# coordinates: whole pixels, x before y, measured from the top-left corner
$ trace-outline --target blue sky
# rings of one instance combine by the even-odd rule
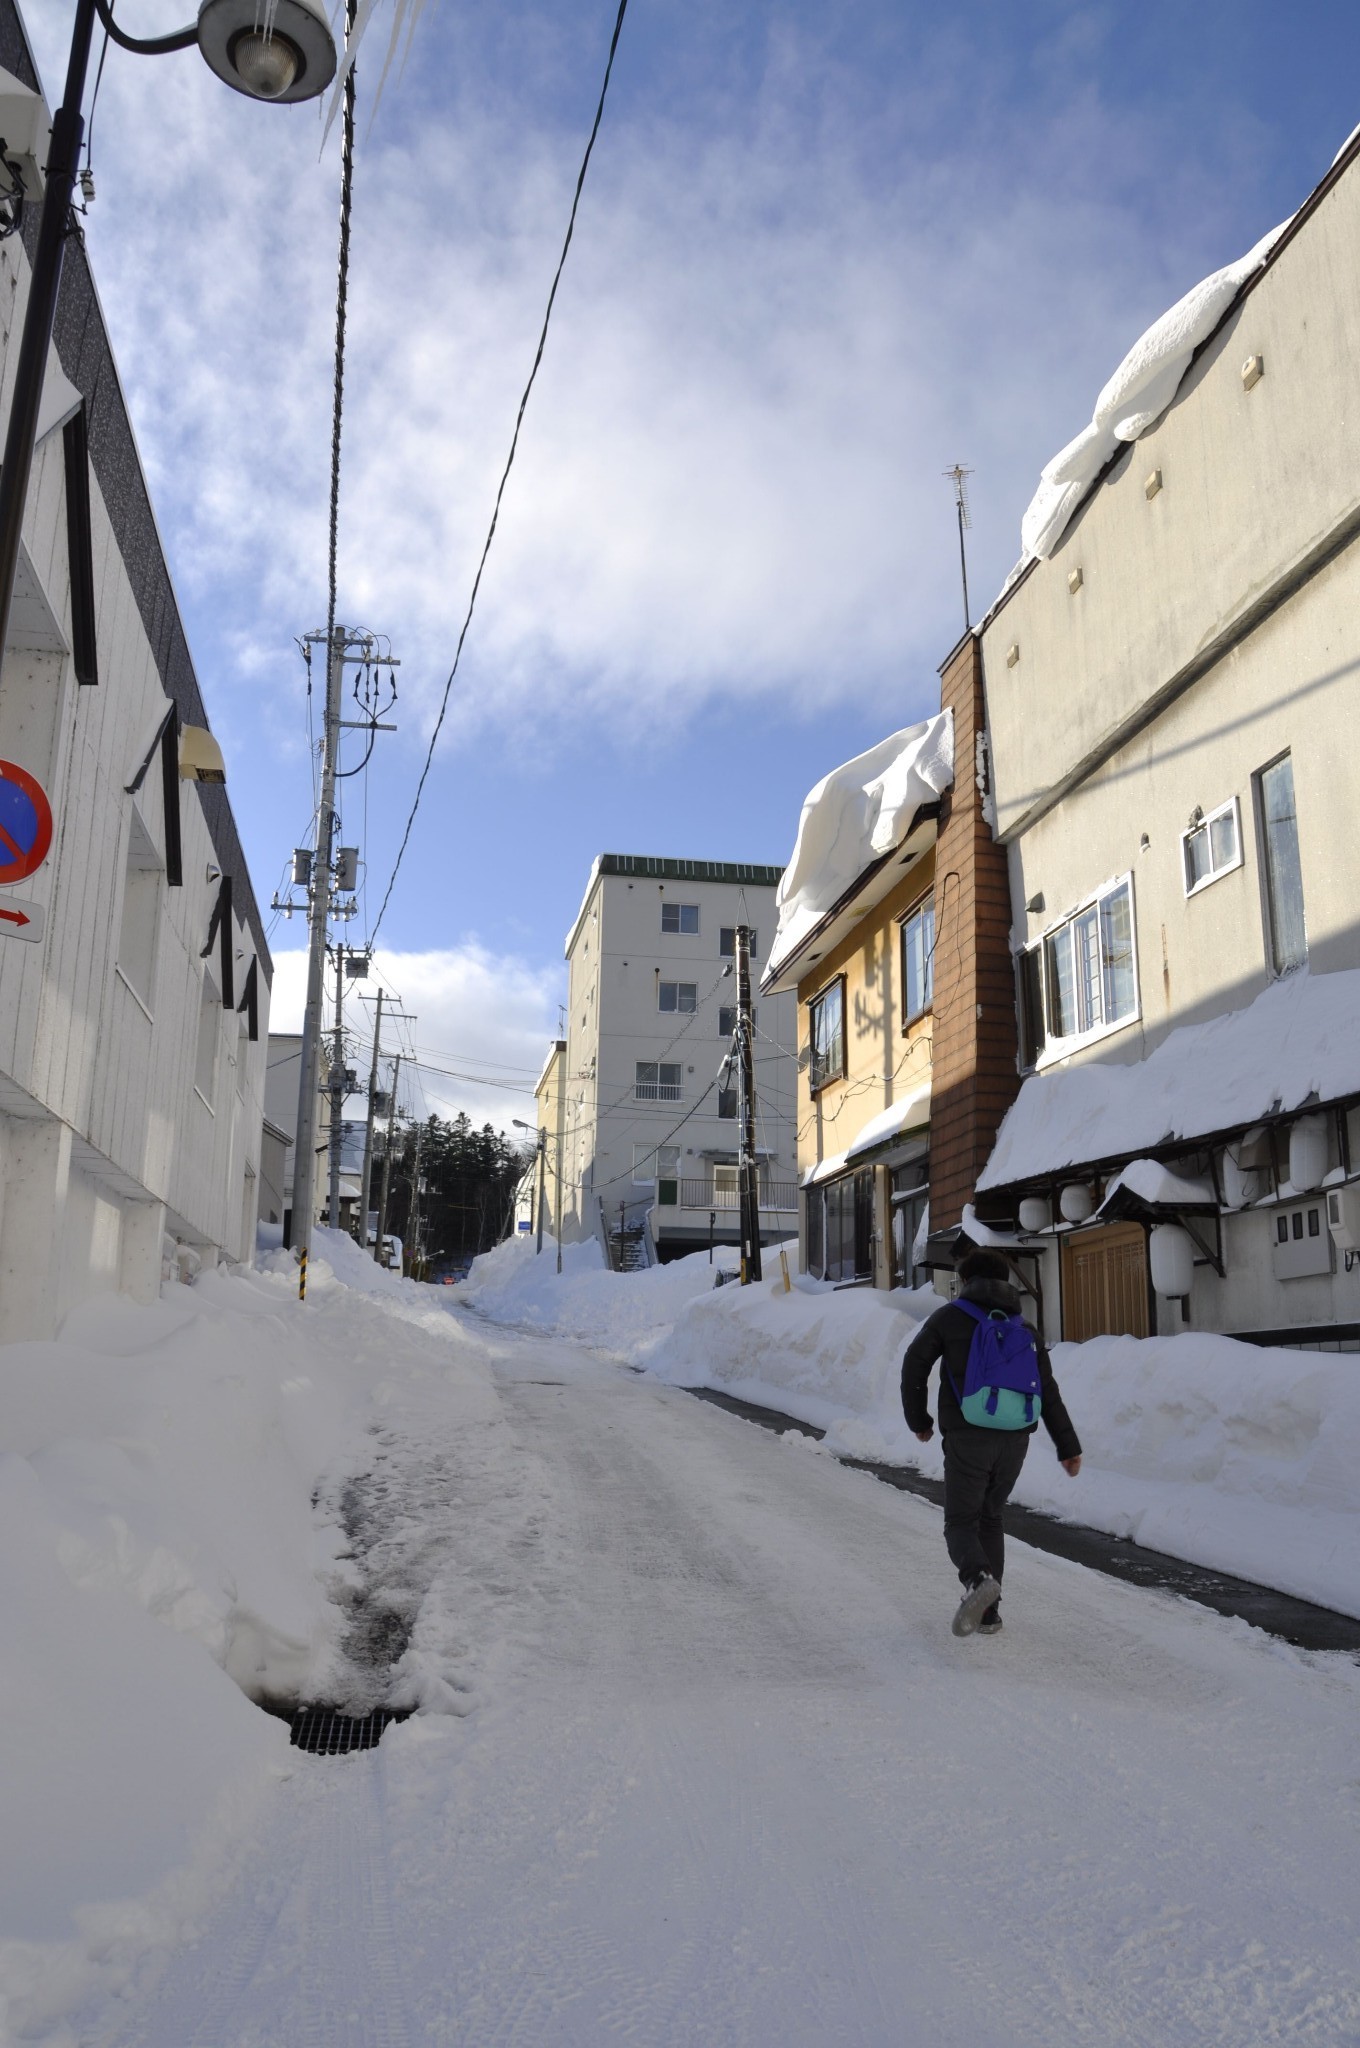
[[[977,615],[1018,555],[1019,520],[1043,462],[1087,420],[1095,393],[1141,329],[1202,275],[1239,255],[1305,198],[1360,115],[1360,14],[1336,4],[1027,5],[632,0],[575,243],[439,754],[383,934],[385,972],[422,1016],[418,1039],[439,1051],[531,1067],[556,1016],[562,940],[599,849],[780,861],[791,851],[802,795],[826,769],[936,706],[936,669],[962,624],[947,464],[971,464],[970,578]],[[302,672],[292,636],[323,624],[338,158],[312,111],[259,108],[222,89],[193,54],[148,61],[111,50],[95,118],[89,246],[258,893],[267,904],[312,807]],[[371,107],[387,24],[380,9],[362,55],[341,542],[340,617],[385,632],[403,658],[400,730],[350,784],[345,836],[364,848],[372,916],[385,885],[447,671],[542,311],[613,22],[614,0],[428,0],[406,69]],[[49,93],[62,67],[70,6],[27,9]],[[428,1077],[431,1104],[504,1115],[511,1096]],[[146,34],[175,25],[140,0],[120,12]],[[281,961],[277,1015],[295,1001],[296,969]]]

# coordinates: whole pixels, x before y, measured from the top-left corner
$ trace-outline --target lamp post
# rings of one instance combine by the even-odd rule
[[[131,37],[114,23],[111,0],[78,0],[63,99],[53,120],[45,187],[0,478],[0,653],[6,642],[47,357],[50,346],[84,124],[81,109],[96,18],[113,41],[137,54],[165,54],[197,44],[210,67],[229,85],[251,98],[291,103],[317,96],[330,82],[336,70],[336,48],[319,0],[277,0],[267,33],[256,0],[203,0],[196,23],[166,36],[147,39]]]

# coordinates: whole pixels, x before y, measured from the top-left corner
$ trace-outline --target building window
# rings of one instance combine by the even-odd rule
[[[735,1034],[738,1012],[736,1006],[721,1006],[719,1010],[718,1036],[725,1041],[729,1039]],[[753,1005],[751,1011],[752,1028],[758,1027],[758,1005]]]
[[[873,1277],[873,1170],[862,1170],[806,1192],[808,1267],[814,1276],[835,1282]]]
[[[1182,837],[1183,872],[1185,892],[1188,897],[1241,865],[1242,859],[1238,806],[1235,796],[1207,815],[1202,815]]]
[[[667,902],[663,902],[661,909],[661,928],[663,933],[689,935],[697,935],[699,931],[699,909],[698,905]]]
[[[740,1188],[739,1169],[737,1165],[720,1163],[713,1166],[712,1193],[712,1206],[719,1209],[737,1209],[740,1205]]]
[[[632,1181],[634,1185],[650,1186],[662,1181],[674,1181],[679,1175],[680,1147],[672,1145],[649,1147],[633,1145]]]
[[[1021,952],[1018,962],[1021,1070],[1028,1070],[1035,1065],[1044,1051],[1046,1039],[1042,980],[1043,954],[1041,945]]]
[[[831,1081],[843,1076],[845,1069],[844,1020],[844,982],[839,978],[809,1004],[809,1080],[814,1093]]]
[[[903,1014],[904,1024],[909,1024],[931,1008],[933,991],[934,904],[932,896],[914,908],[901,923]]]
[[[736,927],[720,927],[720,956],[726,958],[735,958],[736,946]],[[753,960],[758,954],[758,934],[753,927],[750,933],[750,956]]]
[[[637,1062],[635,1069],[635,1098],[640,1101],[679,1101],[681,1094],[681,1065],[677,1063]]]
[[[125,867],[123,903],[116,959],[119,972],[149,1012],[153,1009],[156,948],[159,921],[161,864],[149,834],[135,807],[131,813]]]
[[[194,1086],[210,1108],[213,1102],[217,1069],[219,1027],[222,1011],[219,993],[211,975],[205,971],[201,990]]]
[[[1126,876],[1108,887],[1044,937],[1034,952],[1041,955],[1041,967],[1022,966],[1022,994],[1027,991],[1026,1048],[1036,1060],[1044,1042],[1087,1038],[1113,1029],[1135,1017],[1139,1008],[1133,922],[1131,878]]]
[[[717,1114],[720,1120],[736,1120],[738,1113],[738,1092],[736,1087],[720,1087],[718,1093],[718,1102]]]
[[[1256,778],[1257,814],[1262,857],[1267,935],[1271,965],[1276,975],[1283,975],[1307,963],[1307,947],[1297,821],[1291,756],[1286,754],[1259,772]]]
[[[697,984],[661,980],[658,985],[658,1005],[661,1012],[693,1013],[697,1007]]]

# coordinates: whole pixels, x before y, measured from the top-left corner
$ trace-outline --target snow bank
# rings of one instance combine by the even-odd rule
[[[635,1273],[615,1273],[607,1268],[597,1240],[563,1246],[563,1273],[556,1273],[556,1246],[547,1242],[540,1256],[531,1237],[517,1235],[474,1261],[468,1279],[448,1291],[457,1305],[468,1305],[499,1323],[577,1337],[596,1348],[629,1357],[634,1346],[668,1326],[693,1298],[713,1290],[716,1270],[737,1264],[734,1249],[717,1249],[710,1265],[707,1250]]]
[[[1156,1340],[1113,1338],[1054,1348],[1054,1369],[1084,1445],[1084,1468],[1075,1483],[1063,1472],[1041,1427],[1027,1460],[1015,1498],[1045,1511],[1360,1616],[1360,1373],[1353,1358],[1257,1348],[1223,1337],[1189,1334]],[[827,1430],[825,1448],[839,1454],[910,1466],[938,1478],[944,1469],[938,1438],[923,1446],[906,1430],[900,1406],[900,1364],[917,1322],[940,1304],[933,1292],[838,1291],[803,1279],[786,1295],[781,1284],[727,1290],[695,1300],[667,1331],[633,1354],[649,1371],[675,1384],[716,1388]]]
[[[985,1189],[1099,1160],[1248,1125],[1263,1117],[1337,1099],[1360,1088],[1360,1039],[1355,1028],[1360,1009],[1360,969],[1315,976],[1304,968],[1272,984],[1245,1009],[1172,1031],[1144,1060],[1131,1064],[1094,1060],[1029,1076],[1004,1120],[978,1187]]]
[[[7,1736],[0,1788],[0,2038],[69,2040],[58,2020],[96,1984],[113,1989],[189,1928],[249,1834],[272,1778],[289,1767],[288,1728],[251,1701],[294,1697],[333,1654],[338,1613],[325,1592],[340,1536],[312,1511],[313,1487],[341,1445],[363,1434],[392,1397],[394,1378],[430,1370],[431,1344],[392,1319],[419,1321],[445,1341],[434,1353],[444,1374],[476,1377],[482,1368],[452,1356],[450,1316],[423,1291],[372,1266],[346,1239],[319,1232],[305,1309],[296,1302],[297,1270],[287,1254],[266,1258],[276,1272],[205,1274],[147,1307],[110,1295],[68,1316],[58,1341],[0,1346],[0,1719]],[[377,1314],[358,1291],[388,1306]]]
[[[948,711],[896,733],[821,779],[804,801],[794,850],[777,891],[778,920],[767,973],[772,975],[874,860],[892,851],[905,836],[917,809],[936,800],[952,783],[954,772],[952,711]]]
[[[1289,223],[1285,222],[1270,232],[1243,257],[1203,279],[1142,334],[1098,396],[1091,423],[1044,467],[1037,490],[1022,520],[1022,560],[1050,557],[1102,469],[1122,444],[1132,442],[1155,425],[1170,406],[1197,348],[1213,331],[1243,283],[1261,266]]]

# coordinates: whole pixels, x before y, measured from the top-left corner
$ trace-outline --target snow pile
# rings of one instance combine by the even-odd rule
[[[206,1274],[146,1307],[108,1295],[69,1315],[58,1341],[0,1346],[0,1718],[7,1735],[0,1800],[0,2039],[33,2037],[93,1986],[123,1983],[145,1953],[178,1939],[216,1888],[290,1754],[287,1725],[251,1701],[291,1701],[334,1659],[341,1614],[328,1597],[344,1537],[313,1505],[314,1487],[343,1446],[362,1445],[395,1396],[438,1372],[443,1405],[476,1417],[485,1403],[486,1370],[448,1343],[457,1326],[423,1291],[378,1270],[344,1239],[320,1231],[303,1308],[291,1257],[275,1254],[278,1273]],[[368,1302],[332,1274],[350,1267]],[[439,1342],[392,1319],[421,1319]]]
[[[556,1245],[546,1241],[542,1255],[536,1253],[532,1236],[512,1236],[491,1252],[476,1258],[466,1281],[447,1291],[456,1306],[471,1306],[494,1321],[516,1327],[578,1337],[595,1348],[629,1357],[635,1344],[668,1326],[695,1296],[713,1291],[716,1271],[737,1265],[736,1251],[716,1248],[712,1265],[706,1250],[676,1261],[632,1273],[615,1273],[606,1267],[601,1247],[595,1239],[563,1247],[563,1273],[556,1272]]]
[[[1243,283],[1259,269],[1289,223],[1284,221],[1244,256],[1201,281],[1142,334],[1098,396],[1092,422],[1044,467],[1037,490],[1022,520],[1022,559],[1052,557],[1069,523],[1106,464],[1122,444],[1132,442],[1155,425],[1170,406],[1197,348],[1212,333]]]
[[[1054,1370],[1084,1446],[1083,1470],[1075,1483],[1061,1470],[1042,1427],[1026,1462],[1015,1498],[1064,1518],[1360,1616],[1360,1375],[1352,1358],[1253,1347],[1220,1336],[1188,1334],[1164,1339],[1111,1338],[1054,1347]],[[779,1283],[724,1291],[695,1301],[667,1332],[634,1354],[648,1370],[674,1384],[717,1388],[826,1430],[825,1448],[842,1455],[914,1467],[936,1478],[944,1471],[939,1438],[923,1446],[906,1429],[900,1402],[900,1362],[919,1320],[941,1304],[933,1292],[850,1291],[801,1279],[787,1295]]]
[[[1140,1063],[1089,1061],[1027,1077],[1006,1117],[978,1186],[986,1189],[1092,1162],[1249,1125],[1264,1117],[1335,1100],[1360,1088],[1360,1043],[1355,1026],[1360,1010],[1360,969],[1315,976],[1304,968],[1272,984],[1246,1008],[1173,1031]]]
[[[874,861],[892,851],[906,835],[918,808],[934,802],[952,784],[954,772],[952,711],[948,711],[896,733],[821,779],[804,801],[794,851],[777,890],[778,920],[767,976],[777,974],[781,964]]]

